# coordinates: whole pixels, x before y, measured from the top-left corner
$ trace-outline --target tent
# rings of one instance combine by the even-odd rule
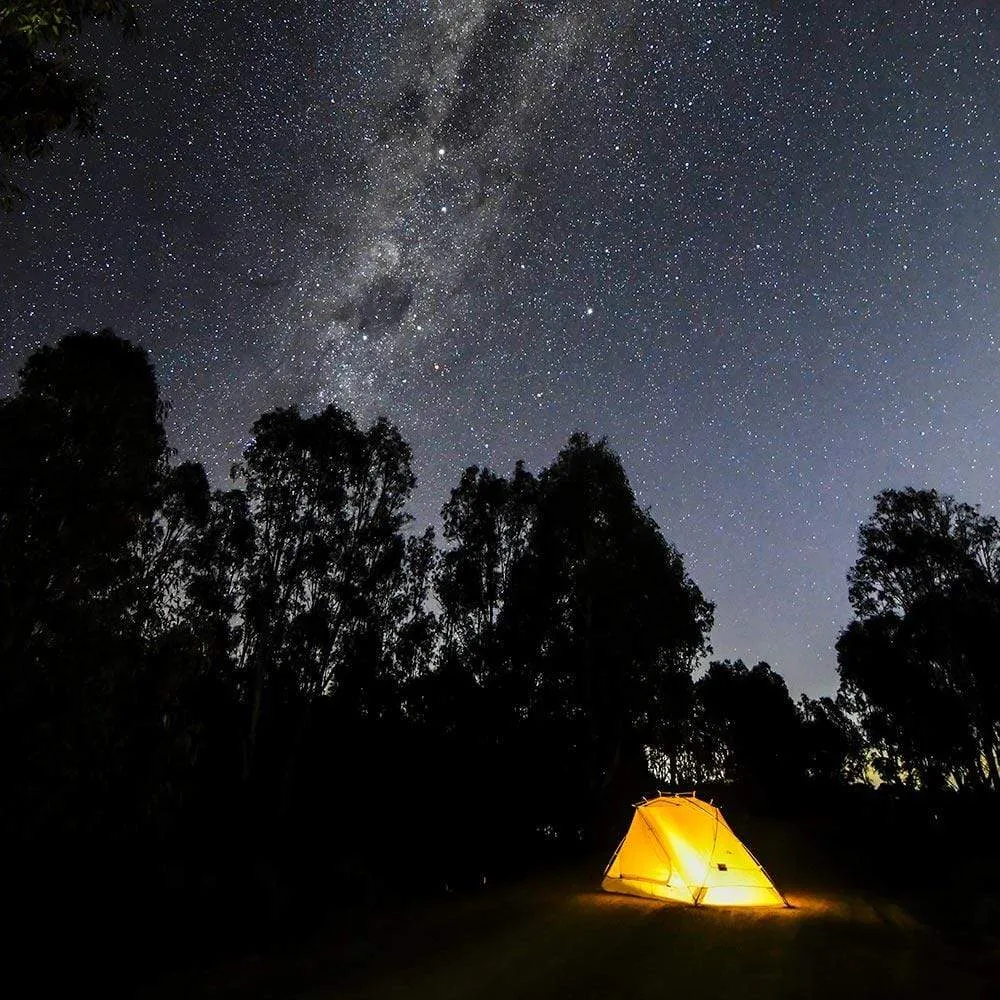
[[[601,887],[608,891],[700,905],[789,905],[759,863],[731,830],[718,808],[692,795],[667,795],[643,802],[636,807],[630,828],[609,863]]]

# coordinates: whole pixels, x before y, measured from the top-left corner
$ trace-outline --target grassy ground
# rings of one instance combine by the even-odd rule
[[[285,953],[233,962],[202,975],[163,983],[149,995],[150,1000],[273,1000],[296,997],[320,1000],[403,998],[418,1000],[573,998],[722,998],[881,997],[1000,997],[1000,948],[995,937],[960,933],[918,919],[898,901],[835,887],[836,874],[790,842],[787,830],[775,828],[758,832],[754,846],[794,906],[790,909],[693,908],[612,895],[595,890],[602,863],[578,866],[478,894],[345,916],[308,941]]]

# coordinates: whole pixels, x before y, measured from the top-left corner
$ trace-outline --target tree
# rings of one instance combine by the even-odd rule
[[[856,615],[837,641],[838,663],[843,701],[859,717],[871,747],[873,765],[883,778],[921,786],[998,787],[998,741],[1000,737],[1000,687],[993,641],[1000,618],[1000,527],[995,519],[934,490],[886,490],[877,496],[875,511],[859,530],[859,559],[848,575],[850,599]]]
[[[505,603],[512,570],[525,549],[534,513],[537,481],[518,461],[510,480],[477,466],[467,468],[442,511],[443,537],[449,546],[442,555],[434,587],[441,606],[446,656],[460,657],[467,664],[479,681],[484,681],[496,635],[496,626]]]
[[[817,699],[802,695],[799,705],[802,732],[801,743],[803,748],[806,774],[812,780],[826,787],[836,786],[860,779],[863,774],[863,747],[862,736],[855,722],[844,708],[842,701],[825,696]]]
[[[705,673],[695,684],[698,705],[699,741],[705,755],[705,777],[740,783],[758,791],[774,791],[797,784],[804,776],[801,741],[800,718],[782,677],[763,661],[750,668],[738,660],[712,662]]]
[[[21,697],[49,699],[54,712],[81,713],[78,723],[65,723],[77,737],[71,744],[48,742],[70,754],[59,766],[68,782],[81,764],[76,755],[113,749],[120,739],[111,723],[123,680],[133,669],[148,608],[140,596],[142,540],[155,514],[166,474],[168,454],[162,421],[166,408],[159,397],[153,370],[143,351],[103,330],[98,335],[74,334],[33,354],[21,371],[17,395],[0,403],[0,662],[8,688],[7,709]],[[46,712],[37,724],[58,726],[56,719]],[[61,784],[53,775],[41,782],[55,788]],[[89,773],[96,776],[101,769],[94,759]]]
[[[146,352],[106,331],[74,334],[34,353],[21,370],[17,394],[0,402],[0,735],[5,794],[0,809],[0,832],[19,862],[7,890],[28,938],[51,940],[66,931],[88,956],[103,934],[123,931],[121,922],[86,924],[82,901],[105,900],[107,913],[126,913],[136,871],[155,880],[196,780],[208,729],[206,673],[193,620],[185,613],[185,549],[192,543],[207,490],[202,469],[189,465],[172,470],[162,422],[166,411]],[[57,915],[45,900],[60,899]]]
[[[525,551],[513,570],[500,623],[505,649],[507,695],[535,741],[534,766],[543,783],[585,798],[599,796],[602,788],[631,786],[646,773],[645,746],[665,743],[664,720],[671,719],[676,675],[689,675],[696,660],[705,651],[714,610],[686,573],[681,555],[666,541],[650,515],[639,508],[620,461],[604,441],[593,442],[584,434],[575,434],[539,480],[537,508]]]
[[[137,541],[155,509],[168,454],[162,423],[167,407],[160,401],[153,371],[143,351],[103,330],[95,336],[84,333],[64,337],[56,348],[44,347],[33,355],[21,371],[18,394],[0,404],[2,444],[0,483],[0,542],[5,548],[5,571],[11,617],[32,621],[25,608],[40,601],[129,600],[126,581],[131,579]]]
[[[697,752],[699,735],[698,710],[691,664],[687,659],[667,656],[660,659],[655,679],[657,690],[650,704],[655,707],[646,720],[648,726],[646,752],[651,773],[660,781],[673,788],[697,786],[702,755]]]
[[[1000,581],[1000,533],[995,519],[981,515],[977,509],[931,490],[889,489],[877,495],[874,513],[859,529],[859,559],[848,573],[849,599],[859,620],[887,614],[902,618],[920,601],[957,582],[964,582],[976,586]]]
[[[0,9],[0,204],[10,210],[24,195],[10,178],[9,169],[14,161],[35,159],[49,150],[54,133],[72,128],[85,133],[94,130],[101,93],[96,80],[73,67],[73,44],[89,21],[119,19],[127,35],[136,31],[135,7],[131,0],[7,0]]]
[[[521,810],[509,807],[500,818],[476,790],[485,786],[500,790],[518,770],[521,758],[511,739],[513,732],[512,704],[497,668],[504,652],[498,625],[506,603],[513,569],[523,553],[534,512],[536,481],[519,461],[509,478],[475,466],[466,469],[442,510],[442,532],[447,546],[437,561],[433,589],[440,611],[440,640],[436,646],[433,668],[420,674],[407,692],[411,720],[410,753],[420,752],[421,793],[444,829],[470,824],[483,832],[458,853],[452,841],[436,862],[451,883],[480,876],[505,852],[510,858]],[[442,848],[432,840],[425,847],[432,855]]]
[[[244,479],[248,558],[238,581],[237,614],[241,623],[237,667],[245,682],[250,705],[247,766],[249,770],[263,712],[332,696],[358,717],[378,718],[399,708],[401,673],[418,669],[429,625],[422,602],[432,564],[432,537],[407,541],[401,532],[409,517],[403,509],[415,482],[410,465],[410,451],[396,429],[382,419],[363,432],[346,412],[332,406],[313,416],[303,418],[296,409],[277,409],[261,417],[254,426],[254,438],[235,474]]]
[[[172,468],[163,425],[168,406],[160,397],[154,371],[144,351],[104,330],[96,335],[78,332],[34,353],[21,371],[18,394],[0,403],[0,711],[9,751],[3,759],[25,761],[12,779],[5,805],[13,828],[59,838],[73,831],[78,842],[150,833],[173,822],[195,768],[206,723],[198,708],[208,687],[229,675],[221,669],[227,651],[214,648],[213,628],[223,626],[205,616],[196,596],[196,555],[210,512],[205,470],[191,462]]]

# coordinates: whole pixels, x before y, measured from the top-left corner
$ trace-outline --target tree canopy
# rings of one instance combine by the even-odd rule
[[[856,615],[837,643],[841,689],[848,705],[861,719],[871,746],[872,765],[883,779],[933,787],[945,784],[998,787],[998,741],[1000,734],[1000,679],[994,649],[1000,617],[1000,590],[996,579],[1000,556],[1000,527],[995,519],[934,490],[886,490],[877,497],[875,510],[859,531],[859,559],[848,575],[850,599]]]
[[[15,164],[35,159],[49,151],[54,134],[71,128],[83,133],[94,131],[101,94],[98,80],[75,66],[74,43],[90,21],[118,19],[127,35],[136,32],[136,5],[130,0],[6,0],[0,8],[0,205],[9,209],[25,197],[10,174]]]

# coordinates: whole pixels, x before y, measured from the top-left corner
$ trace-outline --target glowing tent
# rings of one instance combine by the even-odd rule
[[[608,891],[700,905],[789,905],[761,866],[728,826],[719,809],[691,795],[662,796],[637,805],[630,828],[609,863],[601,887]]]

